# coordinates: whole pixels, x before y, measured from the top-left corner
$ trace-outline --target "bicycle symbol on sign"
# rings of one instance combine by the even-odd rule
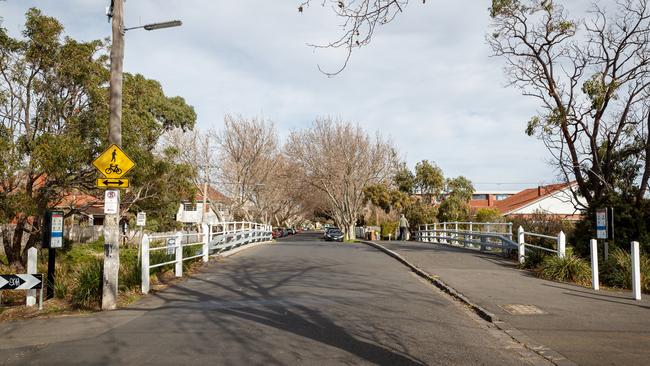
[[[105,169],[105,172],[107,175],[112,174],[121,174],[123,170],[118,167],[118,164],[109,164],[109,167]]]

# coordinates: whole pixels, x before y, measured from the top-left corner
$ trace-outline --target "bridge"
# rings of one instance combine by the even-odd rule
[[[598,294],[586,288],[540,280],[516,269],[516,260],[501,258],[500,238],[480,240],[478,232],[464,233],[463,227],[423,228],[420,242],[331,243],[322,240],[322,232],[302,233],[268,243],[268,227],[249,223],[234,224],[186,236],[149,237],[149,251],[170,251],[172,257],[192,247],[202,248],[185,257],[208,258],[200,271],[163,290],[154,291],[129,306],[110,312],[0,323],[0,365],[51,364],[155,364],[294,365],[301,364],[460,365],[643,364],[650,356],[648,338],[650,302],[629,300],[616,293]],[[514,310],[536,310],[542,314],[514,314]],[[504,233],[483,233],[509,240]],[[507,249],[519,250],[507,241]],[[222,253],[218,261],[209,258]]]

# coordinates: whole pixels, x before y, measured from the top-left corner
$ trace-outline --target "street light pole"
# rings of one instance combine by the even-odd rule
[[[122,105],[123,63],[124,49],[124,37],[123,22],[124,0],[112,0],[112,42],[110,56],[111,63],[110,68],[110,79],[109,134],[108,138],[109,144],[115,144],[122,147],[121,127]],[[119,223],[120,217],[119,190],[113,190],[118,197],[117,214],[105,214],[104,227],[104,256],[102,302],[102,310],[111,310],[116,308],[118,293],[119,255]]]

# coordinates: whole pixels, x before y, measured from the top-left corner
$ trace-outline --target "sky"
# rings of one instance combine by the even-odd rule
[[[221,128],[225,114],[263,117],[274,122],[283,138],[293,130],[309,127],[316,117],[330,116],[358,124],[373,135],[377,130],[396,145],[402,157],[411,168],[423,159],[436,162],[448,177],[463,175],[472,180],[477,190],[513,190],[556,182],[557,177],[549,162],[550,156],[541,142],[524,134],[526,123],[535,113],[538,107],[533,99],[522,96],[517,89],[505,87],[502,59],[492,57],[484,36],[489,32],[489,0],[429,1],[412,1],[394,21],[377,29],[370,45],[354,52],[346,70],[331,79],[318,70],[318,65],[327,70],[336,70],[345,59],[342,50],[316,50],[308,44],[325,44],[340,37],[340,20],[333,16],[332,10],[316,1],[302,13],[297,12],[298,0],[126,0],[124,26],[129,27],[175,19],[183,20],[183,27],[155,31],[133,30],[126,33],[124,70],[161,81],[167,95],[180,95],[196,109],[198,129]],[[20,35],[27,9],[35,6],[62,22],[68,35],[79,40],[103,39],[110,36],[111,29],[104,11],[111,0],[0,0],[0,14],[5,28],[14,36]]]

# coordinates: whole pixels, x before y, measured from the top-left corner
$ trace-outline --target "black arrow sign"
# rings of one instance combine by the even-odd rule
[[[0,290],[17,289],[40,289],[42,286],[42,274],[17,274],[15,275],[0,275]]]
[[[116,185],[120,186],[124,184],[125,183],[121,180],[113,181],[108,180],[104,180],[103,183],[104,184],[108,186],[111,185]]]

